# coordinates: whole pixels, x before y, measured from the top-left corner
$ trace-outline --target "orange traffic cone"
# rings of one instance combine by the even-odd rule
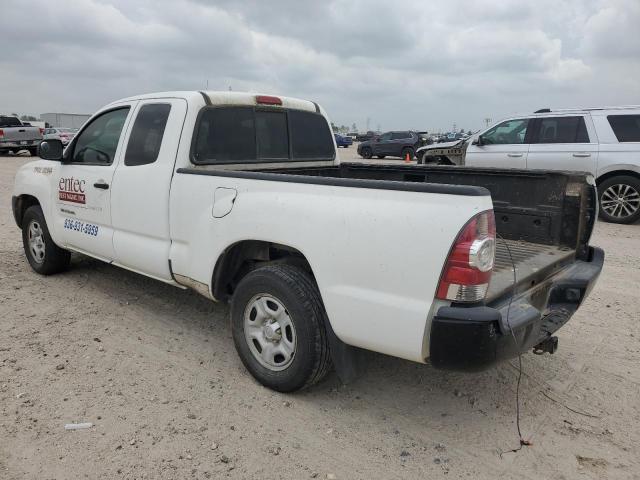
[[[410,155],[407,151],[404,161],[404,163],[409,163],[411,162]]]

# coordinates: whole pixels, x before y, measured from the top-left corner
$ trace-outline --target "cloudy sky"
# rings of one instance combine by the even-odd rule
[[[487,116],[496,120],[512,113],[527,113],[539,108],[631,104],[640,104],[640,0],[538,0],[531,2],[500,0],[391,1],[353,0],[0,0],[0,112],[38,114],[49,111],[90,113],[107,102],[134,94],[156,91],[206,88],[259,91],[313,99],[324,106],[335,124],[356,124],[361,129],[369,128],[447,130],[456,122],[458,128],[479,129]]]

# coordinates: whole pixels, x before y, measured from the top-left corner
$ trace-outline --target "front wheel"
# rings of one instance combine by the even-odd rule
[[[280,264],[260,267],[247,274],[238,284],[231,303],[232,333],[236,349],[245,367],[261,384],[280,392],[291,392],[313,385],[324,377],[331,365],[325,322],[326,315],[318,289],[308,274],[301,269],[290,265]]]
[[[361,156],[365,159],[371,159],[373,155],[372,149],[368,147],[364,147],[361,151]]]
[[[618,176],[607,179],[598,186],[598,190],[600,210],[600,218],[607,222],[623,224],[632,223],[640,219],[640,179],[630,176]]]
[[[33,270],[42,275],[50,275],[63,271],[68,267],[70,260],[70,252],[59,247],[54,243],[50,235],[41,207],[36,205],[28,208],[24,215],[22,223],[22,231],[23,247],[28,261]]]

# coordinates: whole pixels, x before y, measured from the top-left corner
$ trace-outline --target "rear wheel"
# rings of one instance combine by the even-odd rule
[[[382,159],[383,159],[387,156],[383,155],[377,155],[377,158]]]
[[[313,385],[325,376],[331,364],[325,324],[326,314],[317,288],[308,274],[298,267],[280,264],[260,267],[247,274],[238,284],[231,303],[232,333],[236,349],[245,367],[262,384],[279,392],[290,392]]]
[[[373,155],[372,151],[370,147],[363,147],[361,151],[361,156],[366,159],[371,159]]]
[[[32,157],[36,157],[38,156],[37,152],[38,148],[36,147],[31,147],[27,149]]]
[[[618,176],[607,179],[598,186],[599,201],[600,209],[600,218],[608,222],[624,224],[632,223],[640,219],[640,179],[630,176]]]
[[[70,260],[70,252],[59,247],[54,243],[49,233],[45,219],[40,206],[35,205],[28,208],[25,212],[22,223],[22,233],[23,245],[26,257],[33,270],[42,275],[50,275],[63,271],[68,267]]]

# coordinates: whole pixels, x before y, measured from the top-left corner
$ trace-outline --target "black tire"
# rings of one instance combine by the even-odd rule
[[[382,159],[383,159],[387,156],[383,155],[377,155],[377,158]]]
[[[419,152],[417,158],[417,164],[421,165],[425,163],[425,158],[426,154],[423,150],[423,152]]]
[[[404,148],[401,155],[403,159],[406,159],[407,154],[409,154],[410,161],[411,160],[413,160],[415,156],[415,152],[413,148],[409,147],[408,148]]]
[[[363,147],[361,150],[361,156],[366,159],[371,159],[373,155],[372,149],[369,147]]]
[[[34,157],[38,157],[38,153],[37,152],[38,148],[36,147],[29,147],[28,150],[31,156]]]
[[[231,313],[232,333],[236,349],[243,364],[256,380],[267,387],[280,392],[291,392],[311,386],[321,380],[327,373],[331,365],[330,355],[325,325],[326,315],[318,289],[312,279],[300,268],[291,265],[279,264],[260,267],[250,272],[241,280],[236,289],[231,304]],[[245,335],[245,316],[257,318],[252,307],[254,299],[261,295],[266,295],[278,300],[284,308],[284,312],[293,325],[295,332],[295,348],[289,364],[283,369],[277,371],[262,364],[258,358],[259,354],[254,354]]]
[[[599,216],[603,220],[611,223],[626,224],[633,223],[640,220],[640,179],[627,175],[623,175],[609,178],[598,185]],[[623,198],[622,202],[617,201],[618,198]]]
[[[70,260],[70,252],[59,247],[54,243],[50,235],[41,207],[36,205],[28,208],[23,216],[22,225],[22,234],[23,246],[27,259],[33,270],[42,275],[49,275],[61,272],[68,268]],[[30,244],[36,225],[41,234],[39,237],[41,242],[37,249]],[[35,252],[40,251],[43,253],[41,257]]]

